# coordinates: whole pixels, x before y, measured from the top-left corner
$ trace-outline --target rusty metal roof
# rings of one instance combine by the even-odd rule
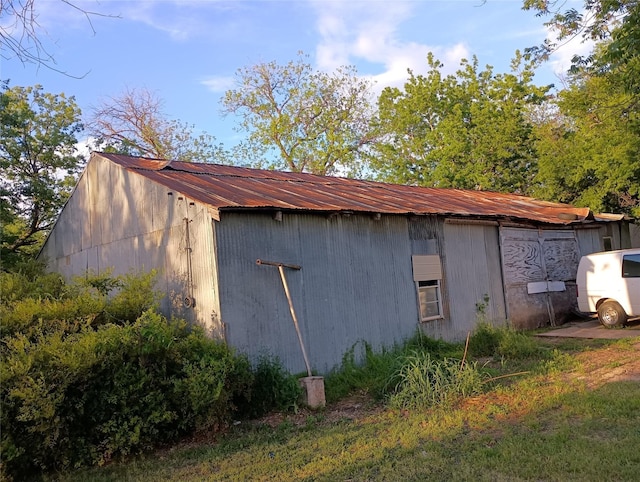
[[[211,164],[190,163],[133,157],[106,153],[93,154],[104,158],[194,200],[208,205],[220,211],[240,209],[274,209],[328,212],[345,211],[390,214],[441,215],[507,218],[565,225],[595,218],[588,208],[580,208],[565,204],[554,203],[518,195],[492,192],[399,185],[354,179]]]

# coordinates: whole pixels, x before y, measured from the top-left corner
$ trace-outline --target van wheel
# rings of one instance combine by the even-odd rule
[[[628,317],[623,308],[615,301],[605,301],[598,309],[598,318],[601,324],[606,328],[613,328],[622,327],[626,322]]]

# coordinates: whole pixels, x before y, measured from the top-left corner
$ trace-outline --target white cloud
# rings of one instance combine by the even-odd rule
[[[89,136],[83,139],[82,139],[75,144],[76,154],[81,155],[84,159],[88,160],[91,154],[96,148],[97,143],[97,139],[93,136]]]
[[[460,59],[469,57],[469,50],[463,43],[448,46],[423,44],[413,41],[402,40],[399,36],[401,25],[411,17],[415,2],[406,1],[388,2],[379,2],[344,0],[336,0],[329,2],[321,0],[310,1],[317,14],[316,26],[321,38],[316,50],[317,69],[330,71],[342,65],[363,64],[363,61],[371,66],[371,72],[359,72],[364,76],[375,81],[377,90],[390,86],[403,86],[408,77],[407,69],[411,69],[415,74],[425,73],[427,69],[426,57],[430,51],[445,64],[445,74],[458,70]]]
[[[226,91],[233,88],[235,80],[233,76],[213,76],[200,81],[200,83],[205,86],[211,91],[215,93],[225,92]]]
[[[219,17],[221,11],[240,10],[245,7],[239,2],[216,0],[147,0],[143,1],[127,0],[105,2],[122,20],[141,23],[169,35],[173,40],[182,42],[200,36],[216,34],[218,29],[215,25],[215,19]],[[93,4],[93,10],[100,8],[103,4],[94,0],[78,0],[75,2],[90,11]]]

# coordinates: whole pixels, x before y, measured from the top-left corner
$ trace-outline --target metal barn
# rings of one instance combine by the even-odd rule
[[[277,356],[293,373],[303,372],[306,365],[291,315],[295,315],[312,370],[323,374],[340,363],[345,353],[368,342],[375,350],[403,340],[419,331],[438,339],[463,340],[481,318],[496,323],[510,322],[516,327],[525,329],[561,323],[576,307],[575,278],[579,256],[596,251],[630,246],[628,222],[620,215],[595,215],[587,209],[508,194],[395,185],[368,181],[206,164],[190,164],[94,152],[39,255],[55,270],[67,276],[113,269],[115,274],[136,270],[158,269],[163,312],[204,325],[210,333],[255,359],[262,354]]]

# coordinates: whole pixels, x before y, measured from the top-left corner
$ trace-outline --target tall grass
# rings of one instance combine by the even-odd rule
[[[415,351],[401,358],[399,370],[389,379],[393,387],[388,398],[389,407],[401,409],[413,409],[424,408],[435,405],[449,404],[463,397],[479,393],[482,389],[484,376],[478,368],[476,362],[471,363],[449,358],[442,360],[436,360],[427,352]]]
[[[401,370],[404,358],[415,352],[428,353],[435,359],[447,357],[462,357],[463,347],[459,344],[450,343],[440,340],[433,340],[418,333],[401,344],[397,344],[390,348],[384,348],[377,352],[368,343],[363,342],[363,351],[362,360],[358,360],[356,353],[356,344],[344,355],[341,366],[327,375],[325,379],[326,398],[329,403],[345,397],[354,392],[363,391],[379,400],[385,399],[390,389],[390,380]]]
[[[481,322],[476,327],[469,340],[469,355],[475,357],[503,357],[509,359],[523,359],[537,356],[541,354],[541,347],[533,338],[525,333],[506,326],[495,326],[486,322]]]
[[[214,443],[181,445],[152,457],[130,459],[127,463],[61,475],[54,480],[89,481],[133,480],[140,481],[173,480],[190,481],[213,480],[268,480],[291,481],[375,480],[522,481],[529,480],[599,482],[603,480],[638,481],[640,434],[638,430],[640,407],[640,385],[634,381],[609,382],[595,388],[587,386],[575,370],[589,369],[593,359],[603,355],[612,360],[634,360],[635,346],[617,342],[602,346],[583,339],[583,346],[558,344],[551,351],[545,342],[537,341],[546,354],[542,360],[525,359],[532,369],[521,377],[501,379],[485,393],[445,408],[382,411],[349,420],[342,418],[312,425],[283,424],[275,428],[266,425],[240,424]],[[506,359],[497,364],[504,373],[510,373],[514,364],[520,368],[522,361]],[[554,366],[552,371],[534,369],[539,364],[546,365],[550,360]],[[574,360],[567,367],[568,356]],[[432,353],[432,362],[438,361]]]

